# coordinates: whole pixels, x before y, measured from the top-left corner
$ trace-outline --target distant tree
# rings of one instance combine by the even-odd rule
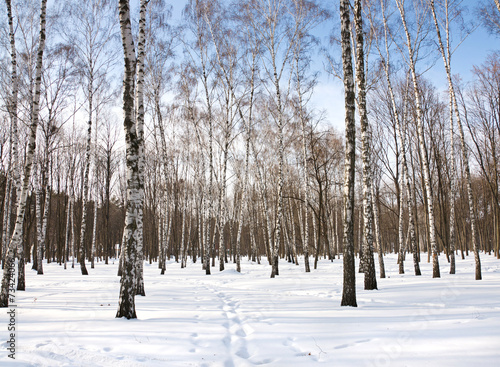
[[[500,52],[494,52],[488,56],[484,63],[473,68],[474,82],[464,91],[459,85],[455,84],[455,91],[461,111],[461,115],[466,126],[473,144],[474,157],[486,182],[492,197],[495,249],[498,258],[500,258],[500,217],[499,170],[498,163],[500,159],[498,149],[500,133],[500,101],[497,94],[500,89]]]
[[[211,233],[215,234],[215,230],[211,231],[212,218],[214,217],[214,182],[215,178],[214,159],[214,115],[213,111],[215,99],[213,93],[214,88],[217,82],[212,79],[213,66],[211,62],[210,33],[204,18],[212,16],[214,4],[206,0],[190,0],[187,4],[183,12],[186,22],[187,29],[191,32],[194,42],[185,42],[187,51],[189,56],[189,63],[195,72],[201,82],[204,96],[204,119],[208,127],[208,157],[207,157],[209,169],[208,176],[208,185],[203,185],[203,251],[203,268],[208,276],[211,274],[210,267],[210,255],[213,250],[213,238]],[[201,137],[199,141],[201,144]]]
[[[494,3],[489,0],[485,1],[480,1],[477,6],[476,10],[478,15],[478,18],[489,33],[495,35],[500,36],[500,0],[494,0]]]
[[[300,23],[294,23],[294,19],[290,16],[294,9],[294,4],[286,1],[259,1],[247,1],[242,4],[242,8],[250,25],[257,35],[263,51],[261,56],[262,66],[265,71],[265,79],[268,83],[264,86],[268,94],[271,105],[270,113],[277,129],[277,149],[278,157],[277,188],[277,201],[273,243],[271,247],[271,263],[272,267],[271,278],[279,274],[279,250],[283,236],[284,200],[283,201],[285,162],[285,126],[288,118],[285,113],[286,102],[289,97],[289,90],[291,75],[290,71],[292,67],[291,63],[298,34],[301,30],[296,26]]]
[[[89,193],[89,188],[92,142],[92,126],[95,119],[97,128],[97,121],[94,117],[98,104],[96,100],[96,96],[103,93],[103,88],[110,89],[106,82],[110,76],[110,71],[115,59],[115,52],[110,46],[114,39],[116,33],[113,1],[99,0],[83,1],[74,0],[64,4],[63,11],[71,22],[64,23],[61,31],[66,43],[75,50],[75,65],[82,77],[82,89],[88,104],[87,111],[88,115],[87,136],[87,144],[84,168],[82,202],[82,218],[80,232],[79,259],[82,275],[88,275],[85,263],[86,254],[85,247]],[[107,98],[101,98],[100,103],[104,102]]]
[[[450,132],[453,137],[453,111],[455,115],[459,132],[462,154],[462,159],[464,167],[469,207],[469,216],[471,224],[472,247],[474,252],[476,269],[475,270],[475,276],[476,280],[482,279],[481,272],[481,267],[477,239],[476,216],[474,210],[474,197],[473,193],[468,150],[466,143],[459,109],[452,76],[451,65],[451,60],[452,52],[450,42],[451,33],[450,30],[450,22],[457,20],[450,18],[450,12],[456,16],[461,14],[461,9],[456,6],[450,5],[449,0],[443,0],[443,10],[445,15],[441,23],[439,21],[434,0],[430,0],[430,4],[433,16],[439,48],[443,61],[447,77],[448,85],[448,92],[450,96]],[[440,23],[444,24],[445,42],[442,40]],[[498,0],[495,1],[500,13],[500,4]],[[453,205],[453,217],[454,215],[454,203]],[[452,169],[455,168],[453,162]],[[457,172],[452,172],[453,176]],[[452,266],[454,266],[454,256]],[[454,242],[453,244],[453,252],[454,250]],[[451,190],[454,191],[454,186]]]
[[[385,83],[382,87],[389,101],[388,109],[392,112],[391,117],[393,121],[392,130],[396,148],[396,164],[399,164],[399,156],[402,170],[401,177],[398,178],[399,172],[395,175],[396,192],[398,193],[399,211],[399,218],[398,235],[400,246],[398,258],[399,266],[399,272],[404,274],[403,244],[404,240],[403,223],[403,203],[406,190],[406,199],[408,210],[409,233],[411,249],[413,253],[414,269],[415,275],[421,275],[419,263],[417,238],[416,237],[416,225],[414,215],[414,204],[415,200],[410,180],[409,167],[407,156],[407,144],[406,133],[403,125],[405,117],[405,110],[401,111],[400,106],[398,106],[396,92],[393,80],[394,75],[391,71],[390,45],[391,41],[391,31],[386,13],[387,9],[383,0],[380,0],[380,25],[378,24],[374,13],[370,13],[370,20],[375,38],[375,46],[379,55],[385,78]],[[377,32],[377,28],[381,29]]]
[[[440,273],[438,255],[438,247],[436,235],[435,216],[433,198],[433,186],[431,180],[431,176],[429,164],[428,152],[426,148],[424,132],[420,90],[416,68],[417,57],[414,39],[412,39],[408,25],[404,0],[396,0],[396,5],[399,11],[404,32],[405,44],[408,54],[407,64],[408,64],[412,82],[416,113],[417,134],[423,169],[425,191],[425,195],[427,199],[427,212],[429,220],[429,227],[430,243],[432,251],[433,269],[433,277],[440,277]],[[424,19],[419,18],[418,20],[421,25]],[[425,9],[416,9],[421,11],[425,13]]]

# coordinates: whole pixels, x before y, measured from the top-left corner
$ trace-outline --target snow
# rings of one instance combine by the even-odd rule
[[[0,324],[2,338],[0,366],[190,366],[316,366],[500,366],[500,260],[482,253],[483,281],[474,281],[474,261],[472,255],[465,260],[457,259],[457,275],[449,275],[445,256],[440,258],[442,278],[433,279],[431,266],[422,255],[422,277],[414,277],[412,261],[406,261],[406,274],[399,276],[395,254],[385,257],[387,279],[378,279],[378,291],[363,291],[363,274],[357,274],[357,308],[340,307],[342,287],[342,260],[319,260],[318,269],[305,274],[301,258],[299,267],[280,260],[280,275],[273,279],[269,278],[271,269],[264,258],[261,266],[243,259],[241,274],[236,272],[231,262],[223,273],[214,268],[211,275],[205,275],[199,261],[195,264],[189,261],[186,269],[172,261],[168,262],[166,275],[161,276],[156,263],[144,265],[146,297],[136,297],[137,320],[115,319],[119,289],[116,264],[96,263],[96,269],[88,268],[90,276],[81,276],[79,267],[65,269],[54,263],[44,265],[45,275],[38,275],[26,266],[26,292],[16,292],[17,305],[16,324],[16,361],[8,358],[6,338],[8,321],[5,308],[1,313]]]

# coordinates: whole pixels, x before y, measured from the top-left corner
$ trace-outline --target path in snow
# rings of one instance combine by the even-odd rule
[[[174,262],[168,262],[166,275],[161,276],[156,264],[144,264],[146,297],[137,297],[136,303],[138,320],[115,319],[119,287],[116,264],[97,263],[88,276],[81,276],[79,268],[65,270],[55,263],[44,264],[45,275],[39,276],[27,266],[26,273],[27,291],[16,293],[17,306],[16,362],[7,357],[7,342],[1,343],[0,366],[158,366],[237,367],[262,366],[440,366],[500,366],[500,261],[482,253],[483,280],[475,282],[473,257],[457,261],[457,275],[449,275],[445,257],[440,258],[442,279],[432,279],[431,264],[421,262],[422,277],[413,277],[411,260],[406,263],[407,273],[399,276],[395,255],[386,257],[387,279],[378,279],[379,291],[363,291],[363,274],[357,274],[357,290],[358,308],[340,307],[342,287],[342,260],[321,260],[317,270],[305,274],[303,267],[280,261],[280,277],[269,279],[270,269],[264,258],[261,266],[244,260],[241,274],[232,269],[234,265],[229,263],[223,273],[213,269],[212,275],[206,276],[197,262],[184,269]],[[1,340],[7,340],[7,314],[3,311],[0,320]]]

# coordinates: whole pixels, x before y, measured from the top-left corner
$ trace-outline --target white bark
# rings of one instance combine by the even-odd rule
[[[12,201],[13,201],[11,193],[12,191],[12,183],[11,174],[7,177],[5,197],[4,200],[3,215],[2,238],[2,251],[0,254],[2,262],[5,258],[6,251],[8,247],[10,236],[10,227],[12,208]]]
[[[406,151],[406,141],[402,121],[396,102],[395,94],[392,84],[389,67],[390,63],[389,42],[389,32],[385,10],[385,3],[381,0],[381,6],[383,23],[384,41],[385,48],[384,53],[381,48],[377,47],[383,65],[388,90],[391,101],[392,111],[394,115],[397,140],[401,148],[402,170],[401,178],[400,191],[401,198],[400,201],[402,207],[403,205],[404,190],[406,190],[406,195],[409,219],[409,224],[410,242],[413,254],[415,276],[421,275],[418,257],[418,248],[415,229],[414,208],[414,192],[411,188]],[[402,251],[399,256],[400,262],[400,272],[405,270],[403,266],[404,258]],[[403,233],[401,228],[399,233],[400,243],[403,243]]]
[[[72,226],[71,220],[71,216],[70,214],[72,210],[71,204],[72,202],[71,198],[68,197],[67,211],[66,216],[66,225],[65,242],[63,258],[64,258],[64,269],[67,269],[68,253],[70,248],[71,232],[70,226]]]
[[[39,182],[36,189],[36,216],[37,222],[37,251],[36,255],[37,259],[37,274],[43,274],[43,269],[41,265],[42,259],[42,252],[44,245],[45,238],[43,228],[42,200],[42,188]],[[40,178],[37,179],[41,182]]]
[[[221,175],[220,189],[219,200],[219,214],[217,220],[219,231],[219,270],[224,271],[225,248],[224,243],[224,230],[227,218],[226,199],[226,189],[227,185],[226,181],[228,156],[229,142],[230,137],[229,132],[230,126],[229,115],[227,115],[226,118],[225,134],[223,152],[223,163]]]
[[[115,317],[137,318],[135,310],[135,303],[137,256],[137,243],[141,237],[138,231],[140,218],[139,218],[141,207],[138,171],[139,167],[139,141],[135,118],[134,99],[136,64],[136,56],[131,27],[129,0],[119,0],[119,14],[122,44],[123,45],[125,69],[124,73],[123,92],[124,125],[126,141],[127,190],[126,213],[122,249],[124,260],[120,285],[119,308]]]
[[[467,187],[467,191],[469,208],[469,215],[471,223],[471,228],[472,244],[475,260],[475,276],[476,280],[482,280],[481,267],[479,255],[479,251],[476,237],[477,233],[476,223],[476,219],[474,211],[474,200],[472,188],[472,184],[468,154],[468,149],[466,144],[459,110],[452,77],[451,68],[451,60],[449,32],[448,1],[445,0],[446,22],[446,49],[443,42],[435,10],[434,0],[430,0],[434,23],[436,30],[439,47],[442,57],[447,76],[448,84],[448,89],[455,112],[461,143],[462,157],[464,168]],[[453,135],[453,120],[451,116],[450,128]],[[500,12],[500,4],[498,0],[495,0],[495,2]]]
[[[399,209],[398,232],[398,243],[399,247],[398,254],[399,274],[404,274],[404,254],[405,250],[404,231],[404,189],[403,189],[405,177],[404,172],[404,167],[402,173],[399,180]],[[403,167],[403,164],[400,165]]]
[[[383,257],[382,240],[380,228],[380,219],[376,197],[375,192],[374,185],[372,185],[372,201],[373,209],[375,237],[377,247],[378,257],[379,264],[380,278],[385,278],[385,267]]]
[[[93,270],[96,254],[96,243],[97,225],[97,221],[98,199],[98,180],[96,180],[95,184],[96,186],[96,190],[95,188],[96,193],[94,196],[94,209],[92,238],[91,255],[91,267]]]
[[[360,119],[362,138],[363,185],[363,208],[364,230],[363,255],[365,259],[365,264],[364,271],[365,277],[364,282],[365,290],[370,290],[377,289],[377,286],[373,253],[373,222],[372,177],[371,161],[370,157],[371,153],[371,142],[366,105],[366,91],[364,55],[364,42],[361,0],[356,0],[354,10],[355,14],[356,44],[356,75],[358,90],[358,107]]]
[[[88,88],[88,104],[89,112],[87,127],[87,137],[84,170],[83,182],[82,205],[82,218],[80,231],[79,255],[78,259],[82,275],[88,275],[85,263],[85,242],[87,219],[87,209],[89,186],[90,159],[91,149],[92,116],[93,102],[93,81],[90,77]]]
[[[266,253],[268,257],[268,261],[271,266],[272,262],[272,237],[270,219],[269,207],[266,192],[266,184],[263,178],[262,171],[258,160],[256,151],[255,147],[252,142],[252,149],[257,168],[257,180],[261,197],[261,204],[263,207],[266,223],[267,244],[266,249]]]
[[[140,5],[139,33],[138,38],[138,50],[136,65],[136,73],[135,106],[137,139],[138,149],[138,170],[137,174],[138,184],[138,202],[139,210],[138,212],[137,245],[136,272],[137,284],[136,294],[145,296],[143,273],[144,252],[143,245],[143,218],[144,186],[145,156],[144,145],[144,70],[145,46],[146,9],[149,0],[141,0]]]
[[[302,151],[302,166],[303,172],[302,183],[302,187],[304,202],[302,206],[302,209],[304,213],[304,219],[305,223],[303,226],[303,248],[304,256],[305,272],[310,272],[309,255],[309,227],[308,223],[309,219],[309,207],[310,203],[309,190],[308,167],[307,160],[308,156],[307,151],[307,141],[306,136],[307,122],[304,115],[303,100],[301,84],[301,79],[299,70],[300,54],[299,52],[301,43],[300,37],[297,41],[295,56],[296,79],[299,108],[299,118],[301,125]]]
[[[165,189],[164,190],[164,199],[165,201],[162,206],[164,211],[163,236],[164,236],[160,242],[160,247],[159,251],[161,258],[161,274],[164,274],[166,269],[166,258],[168,242],[166,238],[169,234],[170,212],[171,199],[168,187],[169,181],[169,175],[168,160],[167,147],[163,123],[163,119],[160,106],[160,100],[159,91],[155,89],[154,93],[155,93],[154,97],[156,120],[160,134],[160,139],[162,155],[161,161],[162,160],[164,180]]]
[[[35,82],[31,115],[30,133],[24,169],[24,173],[19,197],[17,203],[16,221],[13,234],[6,253],[5,266],[2,281],[2,286],[0,296],[0,307],[7,307],[9,303],[9,286],[11,275],[11,271],[14,261],[14,251],[22,241],[22,230],[31,171],[36,147],[36,135],[39,119],[39,108],[43,55],[45,44],[46,4],[47,6],[47,0],[41,0],[39,45],[35,73]]]
[[[355,281],[356,277],[354,259],[354,204],[355,182],[355,95],[353,75],[351,41],[350,10],[350,4],[348,0],[340,0],[340,6],[341,28],[341,39],[344,89],[345,89],[345,152],[343,205],[344,207],[344,227],[343,250],[344,261],[343,274],[343,288],[341,306],[348,306],[357,307]]]
[[[433,265],[433,277],[440,277],[440,273],[438,257],[438,252],[436,234],[433,199],[433,192],[430,173],[428,154],[425,144],[420,91],[419,89],[415,63],[415,56],[412,42],[409,30],[407,25],[404,4],[401,0],[396,0],[396,4],[400,13],[403,27],[406,38],[406,44],[408,52],[408,62],[413,84],[413,91],[415,98],[416,110],[417,134],[422,161],[425,190],[425,194],[428,202],[427,209],[429,220],[429,227],[430,243],[432,251]]]
[[[6,0],[9,28],[9,35],[11,50],[10,49],[11,65],[11,81],[12,87],[10,100],[8,104],[8,109],[11,121],[9,141],[10,145],[9,156],[9,170],[7,180],[4,211],[4,217],[2,241],[2,260],[5,261],[5,256],[9,243],[11,232],[12,197],[13,190],[16,190],[16,193],[19,194],[20,184],[20,169],[18,155],[18,88],[17,65],[17,54],[15,42],[15,37],[13,21],[12,9],[10,0]]]
[[[186,240],[186,226],[187,218],[186,220],[187,212],[187,204],[188,196],[187,181],[185,178],[184,182],[184,186],[183,188],[184,194],[182,208],[182,217],[181,240],[181,245],[180,252],[181,264],[181,268],[184,268],[186,266],[185,255],[186,248],[185,244]]]
[[[94,204],[93,231],[92,236],[91,259],[91,268],[94,268],[94,263],[96,255],[96,245],[97,223],[97,215],[99,196],[99,179],[98,174],[99,176],[98,163],[98,137],[97,133],[98,129],[98,117],[96,112],[96,122],[94,138],[94,186],[95,184],[94,191]],[[107,257],[107,253],[104,255]]]

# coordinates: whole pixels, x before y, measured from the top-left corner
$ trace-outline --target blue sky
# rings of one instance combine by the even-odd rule
[[[452,72],[460,75],[465,82],[472,80],[471,71],[474,65],[478,66],[483,63],[489,53],[500,48],[498,39],[488,34],[484,28],[478,26],[457,49],[452,58]],[[320,79],[311,102],[317,109],[326,111],[326,119],[341,133],[344,129],[344,114],[343,87],[341,82],[328,75],[323,69],[324,56],[318,54],[315,58],[315,69],[320,72]],[[440,56],[436,54],[436,61],[433,67],[425,73],[425,77],[433,81],[437,88],[444,91],[447,86],[446,77]],[[327,41],[329,35],[334,27],[338,27],[338,12],[334,18],[323,24],[316,33],[324,45]],[[174,6],[173,22],[178,22],[186,0],[169,2]],[[469,8],[468,18],[474,20],[474,8],[478,2],[474,0],[463,0],[462,4]],[[332,0],[320,0],[328,3],[327,6],[335,12],[338,7],[338,1]]]

